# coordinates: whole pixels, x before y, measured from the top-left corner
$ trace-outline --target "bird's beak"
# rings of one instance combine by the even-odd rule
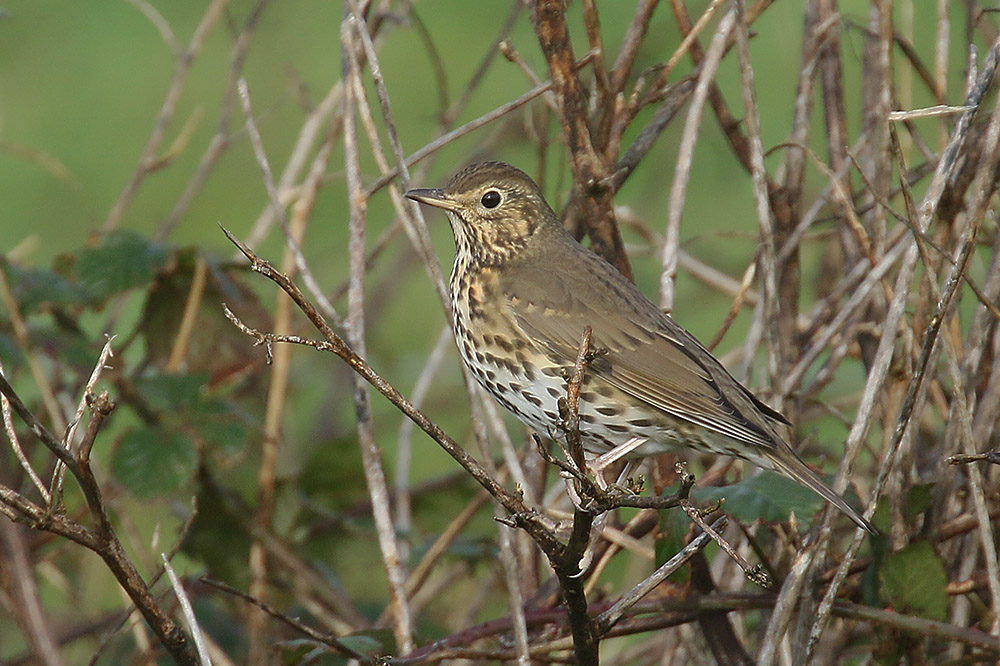
[[[406,197],[418,202],[449,211],[457,211],[461,206],[442,190],[438,188],[419,188],[408,190],[405,194]]]

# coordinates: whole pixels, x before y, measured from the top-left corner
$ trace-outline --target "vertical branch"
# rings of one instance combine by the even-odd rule
[[[584,23],[591,52],[595,54],[593,64],[595,79],[598,95],[597,106],[604,107],[610,93],[610,85],[608,73],[605,66],[604,53],[599,16],[595,0],[583,0]]]
[[[950,0],[937,0],[937,6],[934,60],[934,80],[937,90],[941,97],[944,97],[948,88],[948,57],[950,33],[949,8]],[[938,145],[943,149],[947,143],[948,137],[947,123],[942,119],[938,132]]]
[[[801,218],[803,206],[802,200],[807,158],[806,149],[799,147],[808,145],[816,80],[816,69],[823,46],[831,32],[835,32],[839,24],[836,16],[824,16],[820,0],[807,2],[803,24],[803,39],[792,122],[788,137],[789,148],[785,154],[784,182],[780,188],[780,214],[774,217],[773,240],[776,247],[790,248],[788,241],[793,236]],[[798,321],[801,284],[800,256],[795,245],[796,250],[783,253],[783,261],[774,264],[775,276],[771,278],[764,274],[765,282],[774,279],[774,304],[772,313],[765,313],[770,338],[768,346],[771,379],[781,377],[799,358]],[[780,404],[784,397],[778,394],[776,406],[795,422],[798,400],[788,405]],[[765,240],[764,251],[766,256],[768,244]]]
[[[722,19],[711,42],[707,55],[702,62],[697,84],[692,97],[678,152],[677,163],[670,193],[664,244],[661,257],[661,268],[659,306],[668,312],[672,310],[674,298],[674,285],[677,269],[681,220],[689,181],[694,149],[700,127],[706,100],[735,22],[735,14],[730,11]]]
[[[824,106],[824,118],[826,129],[826,142],[829,155],[828,159],[831,171],[836,175],[842,189],[849,189],[846,174],[842,169],[847,159],[846,148],[849,143],[846,124],[847,116],[844,97],[843,76],[841,61],[841,35],[839,30],[834,29],[829,31],[819,48],[818,54],[821,84]],[[819,22],[824,25],[840,19],[836,0],[818,0],[820,14]]]
[[[358,41],[358,52],[352,58],[351,66],[358,72],[353,82],[355,87],[354,94],[358,110],[366,114],[370,113],[363,95],[364,88],[361,84],[360,71],[361,55],[367,60],[379,103],[382,118],[392,153],[396,163],[396,173],[400,182],[390,182],[389,188],[394,207],[397,211],[414,248],[423,263],[448,312],[450,302],[444,277],[419,205],[403,199],[401,191],[409,188],[409,172],[392,111],[388,93],[372,39],[363,16],[355,0],[349,0],[348,4],[353,28]],[[377,134],[371,137],[373,153],[383,173],[390,169],[378,144]]]
[[[767,178],[764,162],[759,113],[756,96],[756,89],[749,48],[748,24],[745,7],[742,0],[733,0],[732,4],[735,15],[735,29],[750,150],[752,181],[760,231],[761,244],[759,261],[764,284],[763,295],[764,319],[769,362],[770,385],[776,389],[786,357],[782,352],[783,340],[789,341],[780,329],[780,311],[789,307],[794,315],[797,310],[795,304],[779,299],[777,281],[776,242],[774,230],[774,218],[768,197]],[[774,397],[775,406],[780,412],[784,396],[778,392]],[[793,315],[791,320],[793,327],[796,321]]]
[[[803,26],[803,36],[795,101],[794,112],[787,142],[804,146],[808,143],[817,58],[826,34],[820,28],[822,23],[821,0],[810,0],[806,2]],[[792,146],[785,152],[785,168],[784,191],[790,219],[795,222],[800,216],[802,189],[805,176],[806,153],[805,149]]]
[[[538,41],[548,63],[558,104],[564,134],[571,154],[574,176],[577,183],[584,185],[590,182],[582,177],[592,177],[601,167],[587,121],[586,102],[584,89],[574,70],[574,57],[565,12],[566,8],[563,0],[535,0],[532,5],[532,19]]]
[[[891,178],[890,161],[885,158],[889,153],[888,114],[891,109],[892,78],[891,53],[893,34],[892,0],[876,0],[870,8],[868,37],[865,49],[863,91],[863,111],[862,128],[868,130],[869,140],[861,153],[861,163],[874,190],[872,196],[879,200],[887,200]],[[885,209],[880,206],[872,206],[870,216],[870,234],[873,240],[875,256],[879,257],[884,253],[887,233]]]
[[[10,521],[0,519],[0,583],[5,591],[5,596],[21,629],[23,636],[41,666],[60,666],[64,663],[59,653],[53,633],[44,613],[28,554],[24,536],[24,528]]]
[[[499,525],[497,536],[501,554],[500,563],[503,568],[512,620],[515,640],[518,652],[517,659],[518,666],[530,666],[531,662],[529,639],[524,609],[524,599],[520,584],[521,573],[514,546],[514,538],[517,532],[512,528],[505,525]],[[501,508],[494,502],[494,510],[498,516]]]
[[[611,263],[627,278],[632,279],[631,269],[613,211],[613,193],[608,186],[609,166],[604,163],[590,131],[585,93],[575,71],[572,47],[565,15],[565,3],[561,0],[535,0],[532,4],[532,18],[537,38],[548,63],[558,104],[563,131],[569,150],[575,186],[573,202],[566,215],[580,219],[591,240],[592,249]]]
[[[346,7],[341,29],[343,78],[349,81],[345,98],[344,133],[346,180],[350,214],[349,244],[350,264],[350,279],[348,295],[348,316],[346,322],[348,342],[359,355],[365,356],[364,293],[366,219],[368,201],[361,181],[360,160],[356,135],[355,118],[357,103],[354,84],[360,80],[360,71],[356,59],[347,55],[358,48],[355,41],[358,16]],[[368,390],[360,376],[353,374],[354,398],[359,440],[365,476],[369,491],[379,544],[386,573],[394,624],[394,633],[398,649],[405,654],[413,650],[413,624],[405,590],[406,576],[400,557],[390,510],[389,494],[380,454],[374,435]]]
[[[841,30],[832,29],[824,41],[818,54],[826,133],[827,159],[831,170],[834,175],[830,185],[835,191],[850,192],[848,149],[849,144],[841,51]],[[861,256],[849,224],[837,224],[837,245],[834,251],[845,267],[857,266]],[[820,22],[824,24],[833,21],[839,22],[840,18],[836,0],[819,0]],[[866,135],[863,131],[858,142],[865,141]]]
[[[282,345],[274,353],[270,382],[268,387],[262,432],[261,453],[257,477],[257,503],[254,520],[256,528],[263,533],[269,532],[273,518],[275,495],[275,472],[279,456],[282,420],[288,391],[291,362],[291,349]],[[270,170],[261,138],[255,124],[249,93],[245,80],[240,80],[238,87],[249,134],[273,206],[280,211],[276,214],[284,221],[288,237],[282,260],[282,269],[286,274],[294,275],[297,267],[305,262],[297,260],[305,230],[306,217],[296,217],[295,225],[288,225],[283,209],[274,189]],[[248,614],[248,633],[250,645],[248,663],[254,666],[262,666],[269,662],[269,642],[267,628],[267,614],[255,607]],[[267,600],[268,584],[266,551],[262,541],[255,539],[250,548],[248,566],[251,578],[249,589],[251,595],[262,601]],[[291,333],[292,301],[284,294],[277,294],[275,306],[274,330],[279,334]]]

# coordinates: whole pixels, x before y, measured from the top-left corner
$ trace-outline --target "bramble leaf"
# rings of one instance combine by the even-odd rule
[[[816,513],[823,503],[823,499],[810,490],[791,480],[771,472],[763,472],[758,475],[725,487],[695,488],[692,492],[692,497],[699,502],[711,502],[726,498],[723,510],[742,522],[749,522],[758,519],[768,522],[785,522],[793,511],[802,523],[808,523],[808,519]]]
[[[884,602],[889,604],[899,612],[910,613],[934,620],[945,621],[947,617],[947,578],[942,561],[928,541],[918,541],[889,556],[884,562],[880,571],[880,594]]]
[[[167,251],[161,246],[140,235],[128,231],[118,230],[108,234],[97,247],[82,249],[78,254],[73,265],[73,271],[80,283],[98,297],[103,298],[151,282],[159,270],[165,265],[167,258]]]
[[[182,433],[164,431],[155,427],[148,426],[126,431],[120,439],[111,459],[111,467],[115,476],[134,496],[146,498],[161,495],[177,489],[191,477],[197,464],[197,451],[193,441]]]

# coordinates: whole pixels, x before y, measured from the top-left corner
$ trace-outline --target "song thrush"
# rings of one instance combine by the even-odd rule
[[[558,433],[558,399],[566,395],[566,371],[573,368],[583,330],[592,327],[592,347],[607,350],[587,368],[579,398],[581,440],[586,451],[601,455],[613,450],[632,457],[650,456],[680,447],[737,457],[778,472],[815,491],[870,533],[876,530],[804,464],[782,434],[790,423],[739,383],[703,345],[658,308],[611,265],[575,240],[564,228],[529,175],[501,162],[483,162],[463,169],[442,189],[412,189],[405,196],[447,212],[458,248],[450,281],[454,330],[461,357],[481,385],[528,426],[549,435]]]

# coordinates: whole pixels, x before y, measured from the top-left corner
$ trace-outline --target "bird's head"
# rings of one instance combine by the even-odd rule
[[[413,189],[406,192],[407,198],[445,210],[448,214],[459,252],[468,252],[472,261],[484,266],[498,265],[511,259],[528,246],[538,230],[547,225],[559,225],[558,219],[543,197],[536,183],[521,170],[501,162],[481,162],[467,167],[456,174],[443,188]]]

